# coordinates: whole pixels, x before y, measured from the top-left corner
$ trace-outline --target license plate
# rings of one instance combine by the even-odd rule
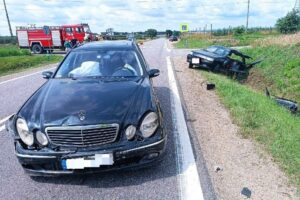
[[[63,160],[61,162],[63,170],[64,169],[76,169],[93,168],[97,168],[101,166],[102,165],[113,165],[114,162],[113,158],[113,154],[95,154],[94,156],[90,156],[86,157],[69,159]]]
[[[198,58],[192,58],[192,64],[199,64],[200,63],[200,59]]]

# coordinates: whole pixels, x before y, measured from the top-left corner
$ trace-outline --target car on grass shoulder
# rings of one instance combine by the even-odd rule
[[[248,64],[246,61],[249,59],[253,59],[250,56],[246,55],[239,51],[235,49],[222,46],[211,46],[205,49],[195,50],[191,52],[187,55],[187,61],[189,65],[189,68],[198,67],[205,68],[216,72],[220,71],[229,74],[243,74],[247,73],[249,69],[255,65],[261,62],[261,60],[253,62]]]
[[[162,159],[165,150],[166,140],[166,135],[163,128],[161,109],[153,88],[151,78],[159,75],[159,69],[149,69],[139,48],[134,42],[127,41],[91,42],[72,50],[64,59],[53,74],[49,71],[42,74],[48,81],[37,90],[25,103],[18,112],[9,119],[8,130],[14,137],[15,153],[24,170],[31,175],[51,175],[100,172],[108,170],[123,169],[150,165]]]

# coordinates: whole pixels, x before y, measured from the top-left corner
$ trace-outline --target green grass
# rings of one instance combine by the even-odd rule
[[[29,50],[25,49],[19,49],[17,46],[13,45],[0,45],[0,57],[15,56],[31,55],[31,52]]]
[[[0,57],[0,76],[15,72],[29,68],[36,67],[40,66],[44,64],[48,64],[58,62],[62,60],[63,58],[62,56],[52,55],[48,57],[47,55],[40,55],[38,56],[16,56]]]
[[[187,35],[183,36],[179,42],[175,44],[175,47],[180,48],[204,48],[213,45],[219,45],[231,47],[238,46],[247,46],[253,44],[256,40],[261,39],[268,37],[272,37],[278,35],[278,33],[260,32],[256,32],[252,33],[238,35],[220,36],[215,36],[211,37],[207,35],[199,34]]]
[[[217,92],[225,106],[229,109],[234,121],[241,129],[242,135],[248,138],[253,138],[265,147],[268,152],[272,155],[274,159],[282,168],[290,178],[291,182],[296,185],[299,190],[300,188],[300,119],[290,113],[285,109],[278,106],[275,102],[268,98],[262,93],[258,93],[246,86],[242,85],[223,76],[214,74],[207,72],[201,72],[208,80],[215,83]]]
[[[257,59],[262,58],[264,59],[263,62],[253,68],[251,72],[252,76],[261,77],[263,78],[258,81],[256,79],[255,82],[250,84],[253,87],[260,90],[266,86],[270,88],[272,93],[286,98],[290,98],[300,103],[300,44],[294,45],[288,45],[284,46],[274,45],[263,47],[258,47],[241,50],[251,56]],[[250,82],[252,77],[250,76]]]

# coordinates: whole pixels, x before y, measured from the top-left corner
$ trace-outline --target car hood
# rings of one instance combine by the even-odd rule
[[[221,58],[225,56],[221,56],[214,53],[203,50],[195,50],[197,51],[192,51],[194,56],[198,56],[201,57],[201,55],[206,56],[212,58]]]
[[[42,86],[24,105],[19,112],[19,116],[24,118],[27,122],[30,129],[39,128],[43,129],[49,126],[63,126],[80,125],[103,124],[113,123],[124,124],[137,124],[139,120],[145,112],[156,109],[149,80],[145,78],[139,78],[134,80],[120,81],[105,81],[90,79],[81,80],[63,79],[51,79]],[[79,119],[82,114],[84,119]]]

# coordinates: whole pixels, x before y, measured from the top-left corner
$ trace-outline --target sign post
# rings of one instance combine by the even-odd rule
[[[187,23],[181,23],[180,26],[180,32],[182,33],[189,32],[189,27]],[[186,38],[185,42],[185,46],[187,49],[188,45],[188,42]]]

